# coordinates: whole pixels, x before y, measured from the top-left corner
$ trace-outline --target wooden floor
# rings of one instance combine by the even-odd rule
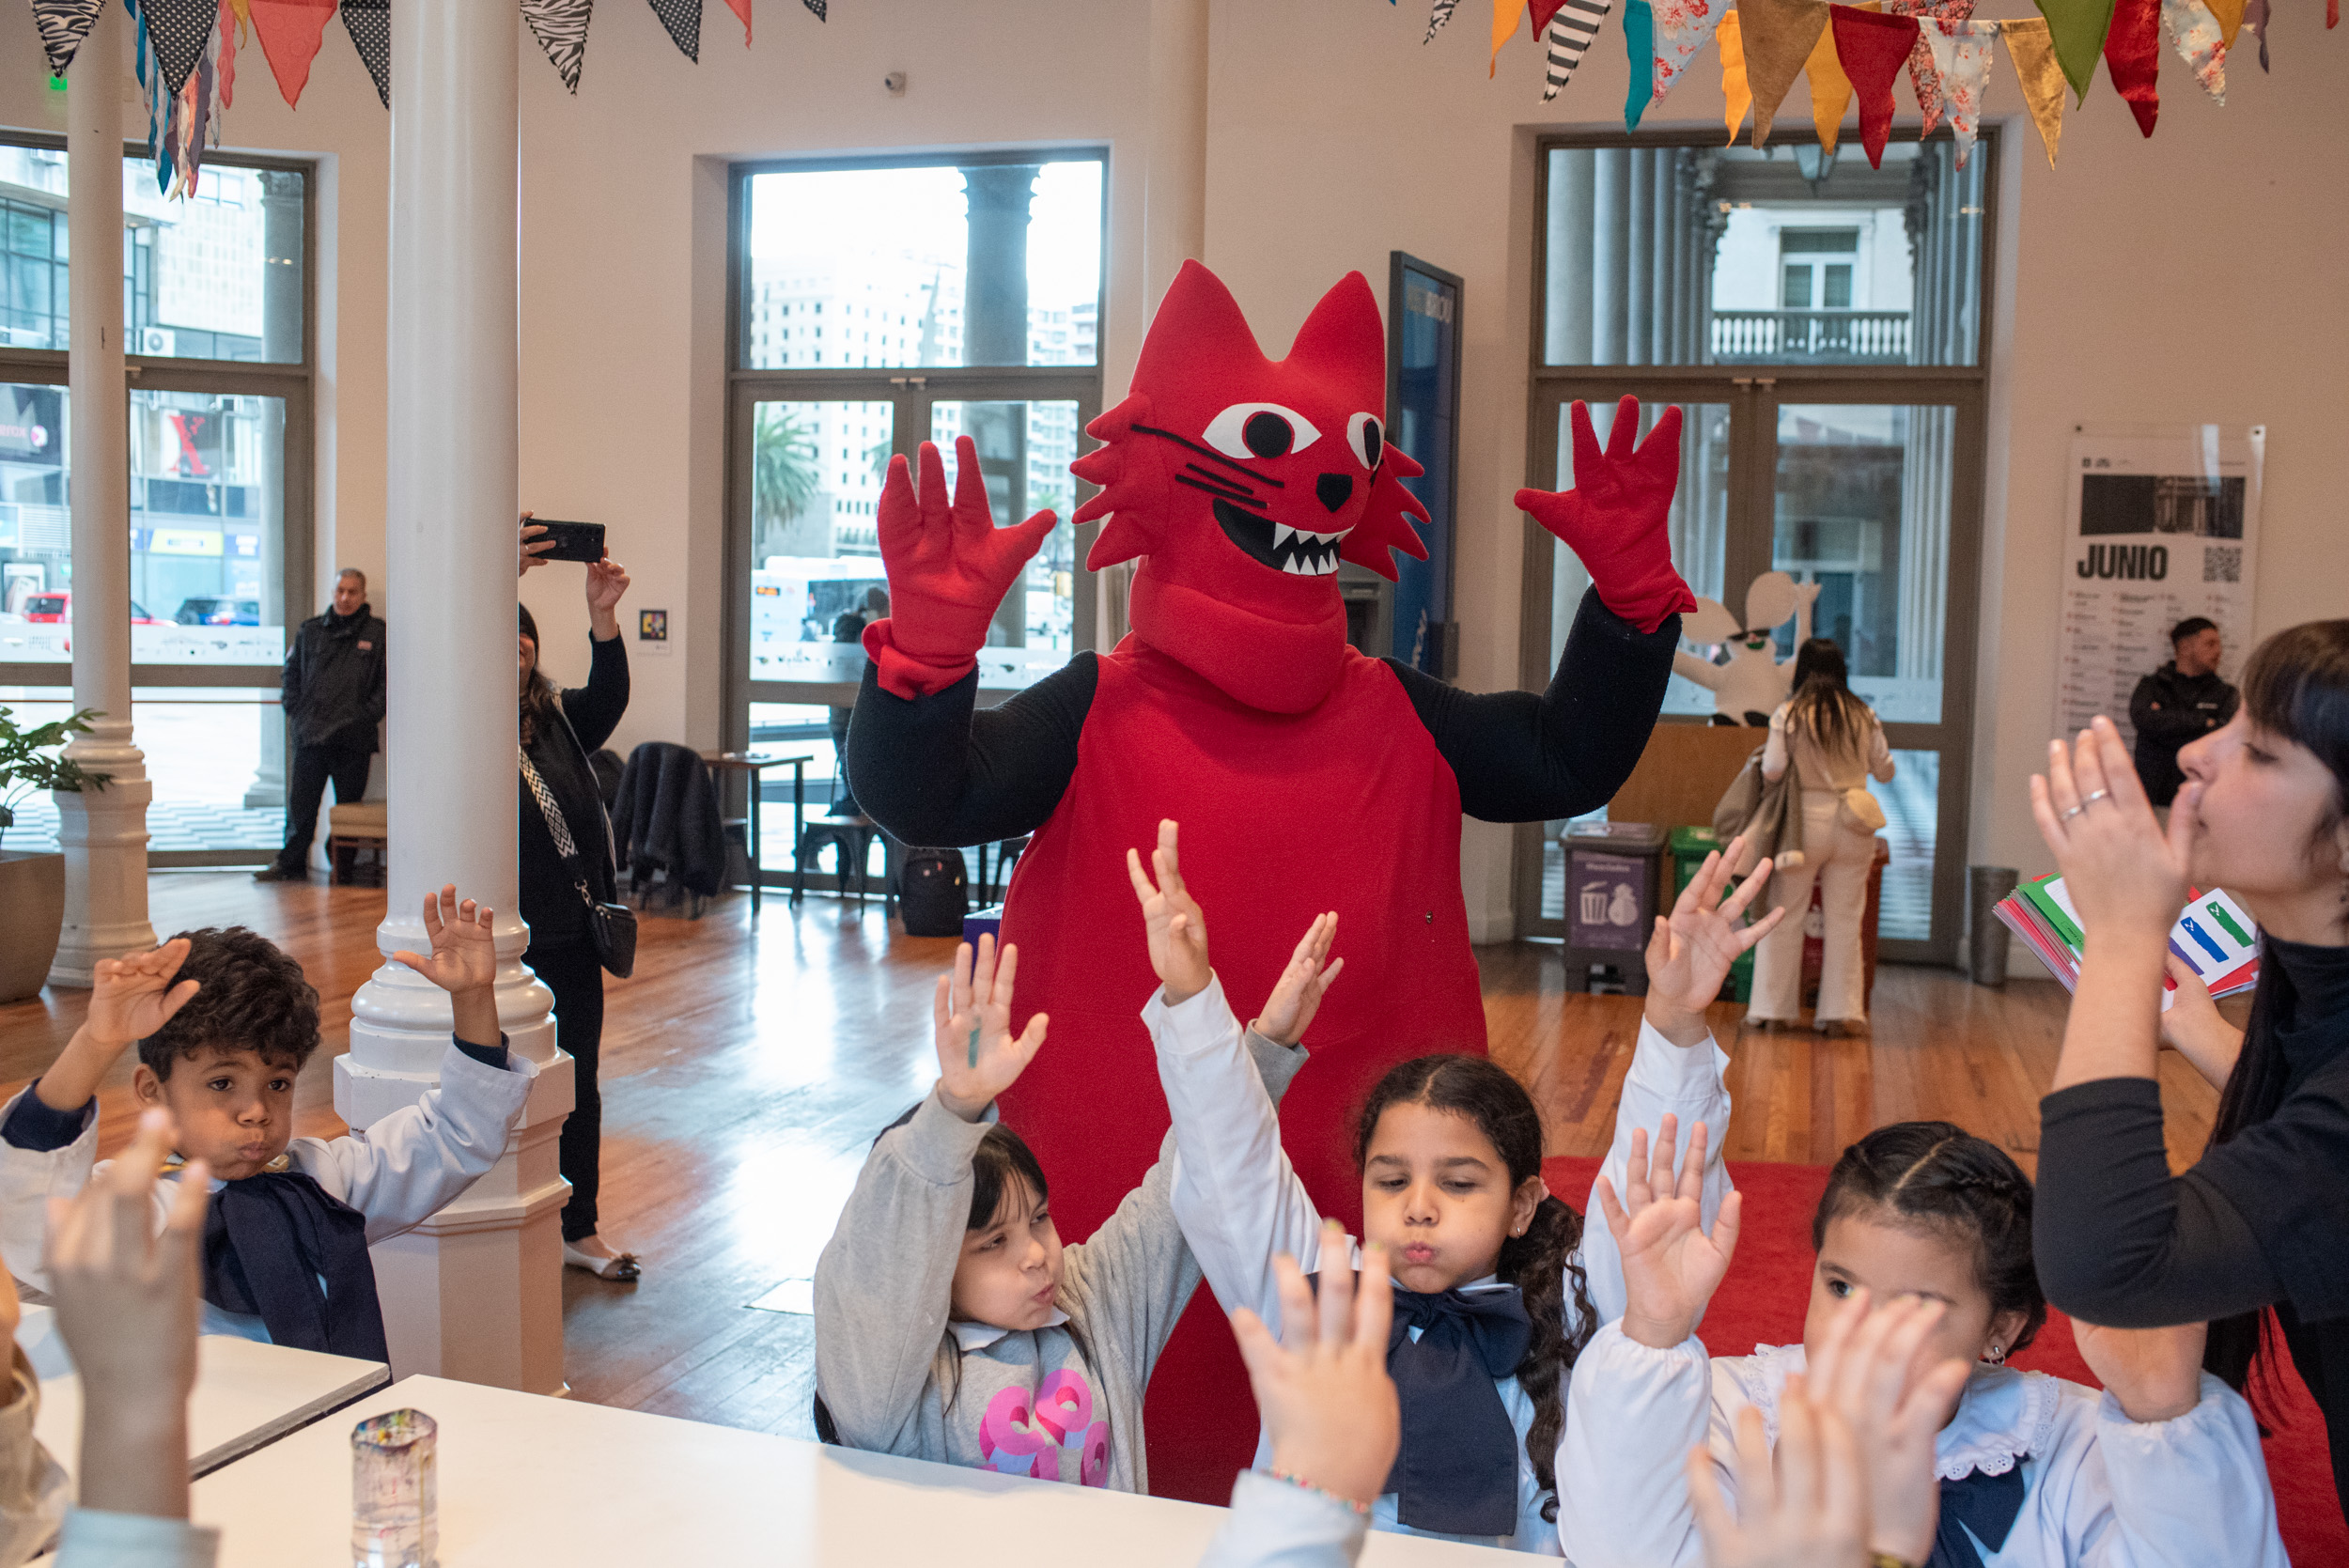
[[[606,1237],[645,1256],[647,1273],[636,1287],[612,1286],[566,1271],[567,1374],[577,1397],[742,1427],[806,1435],[813,1373],[811,1319],[795,1312],[754,1309],[762,1298],[804,1309],[804,1284],[874,1133],[926,1091],[934,1072],[926,1032],[928,986],[953,944],[891,935],[879,908],[814,898],[798,911],[772,895],[754,924],[746,895],[727,896],[697,922],[647,915],[634,980],[610,983],[602,1075],[606,1111],[601,1208]],[[1731,1159],[1825,1162],[1871,1126],[1908,1118],[1947,1118],[1998,1141],[2034,1168],[2038,1101],[2055,1063],[2065,997],[2051,982],[1979,989],[1951,971],[1886,968],[1876,981],[1874,1041],[1737,1032],[1737,1008],[1717,1007],[1713,1024],[1733,1056]],[[1566,992],[1556,948],[1512,944],[1480,951],[1493,1054],[1532,1086],[1548,1120],[1553,1155],[1603,1152],[1637,1032],[1638,1001]],[[321,995],[328,1047],[302,1074],[298,1130],[335,1135],[330,1053],[342,1048],[352,993],[375,969],[380,891],[257,885],[242,872],[156,874],[150,891],[157,930],[241,922],[276,939],[299,959]],[[45,1067],[79,1022],[86,993],[55,990],[0,1009],[0,1093],[9,1093]],[[2215,1095],[2168,1056],[2164,1082],[2175,1163],[2191,1159],[2206,1131]],[[101,1149],[129,1136],[127,1063],[101,1093]]]

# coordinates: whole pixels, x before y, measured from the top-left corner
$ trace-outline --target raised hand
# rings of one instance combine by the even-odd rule
[[[546,536],[547,531],[544,525],[535,524],[532,511],[524,510],[520,514],[519,556],[518,575],[526,576],[529,571],[548,564],[543,557],[545,552],[554,549],[556,541]]]
[[[2163,952],[2168,932],[2187,897],[2191,837],[2201,785],[2190,780],[2178,793],[2166,834],[2146,798],[2128,750],[2110,721],[2099,715],[2069,748],[2061,738],[2050,742],[2047,774],[2032,776],[2030,787],[2033,816],[2060,868],[2092,949],[2103,932],[2138,945],[2150,941],[2149,955]]]
[[[83,1028],[98,1044],[117,1050],[154,1033],[197,992],[200,983],[192,979],[175,982],[173,978],[192,949],[190,940],[182,936],[151,950],[95,964],[92,995]]]
[[[1128,877],[1143,909],[1152,967],[1163,985],[1164,1000],[1169,1006],[1178,1005],[1206,988],[1212,979],[1203,911],[1190,894],[1180,873],[1177,847],[1178,825],[1170,819],[1159,822],[1158,844],[1151,855],[1156,885],[1143,869],[1138,851],[1128,850]]]
[[[1669,614],[1695,611],[1698,601],[1672,565],[1668,518],[1678,480],[1682,415],[1677,405],[1667,408],[1645,441],[1634,447],[1641,409],[1637,397],[1626,396],[1619,405],[1603,457],[1585,404],[1578,400],[1570,409],[1575,488],[1567,492],[1518,489],[1515,503],[1571,548],[1588,569],[1606,608],[1645,633],[1654,631]]]
[[[1399,1400],[1386,1367],[1392,1314],[1389,1269],[1384,1249],[1375,1244],[1362,1248],[1360,1285],[1344,1266],[1323,1268],[1316,1302],[1293,1259],[1283,1253],[1274,1259],[1283,1319],[1280,1340],[1248,1309],[1236,1310],[1230,1317],[1271,1443],[1274,1472],[1369,1507],[1383,1491],[1399,1446]],[[1326,1260],[1345,1259],[1344,1229],[1333,1219],[1326,1223],[1321,1256]]]
[[[590,618],[592,635],[599,640],[605,640],[617,633],[616,607],[632,582],[623,565],[608,557],[587,564],[584,578],[584,597]]]
[[[2162,1043],[2181,1052],[2215,1088],[2223,1089],[2240,1053],[2244,1034],[2222,1016],[2203,981],[2191,966],[2172,953],[2165,955],[2166,972],[2174,985],[2170,1006],[2160,1016],[2159,1032]]]
[[[1724,1197],[1710,1234],[1702,1229],[1702,1197],[1708,1128],[1701,1122],[1691,1126],[1687,1150],[1677,1172],[1672,1169],[1677,1120],[1668,1113],[1661,1120],[1651,1164],[1645,1129],[1634,1128],[1622,1202],[1609,1178],[1601,1175],[1595,1188],[1619,1250],[1627,1296],[1622,1328],[1634,1342],[1665,1350],[1684,1343],[1730,1265],[1738,1238],[1743,1197],[1734,1189]]]
[[[941,457],[933,442],[921,443],[919,492],[904,456],[893,457],[878,508],[878,535],[892,594],[888,637],[896,651],[923,664],[941,669],[966,667],[986,640],[994,614],[1058,519],[1047,508],[1013,528],[995,528],[974,442],[967,436],[957,439],[957,473],[950,504]]]
[[[2133,1422],[2154,1422],[2173,1420],[2193,1410],[2201,1402],[2201,1378],[2207,1324],[2196,1323],[2150,1329],[2127,1330],[2098,1326],[2074,1318],[2075,1342],[2086,1362]]]
[[[1658,916],[1645,956],[1649,988],[1643,1013],[1650,1024],[1678,1046],[1694,1046],[1706,1035],[1705,1009],[1717,997],[1735,957],[1750,949],[1781,922],[1786,911],[1777,908],[1748,926],[1737,924],[1747,909],[1767,888],[1773,862],[1765,858],[1725,900],[1722,895],[1746,842],[1741,835],[1721,851],[1712,852],[1678,896],[1669,917]]]
[[[394,953],[392,960],[418,973],[451,995],[453,1032],[459,1039],[475,1046],[493,1047],[503,1040],[496,1011],[494,983],[498,964],[493,933],[494,910],[469,899],[459,902],[455,884],[446,884],[436,893],[425,895],[422,914],[430,950],[428,956],[403,950]]]
[[[1317,916],[1299,942],[1259,1017],[1251,1027],[1257,1034],[1278,1045],[1295,1046],[1313,1020],[1324,994],[1342,970],[1345,960],[1327,961],[1338,918],[1332,911]]]
[[[1855,1435],[1867,1478],[1871,1548],[1906,1562],[1925,1562],[1934,1548],[1940,1495],[1934,1469],[1937,1436],[1949,1419],[1971,1369],[1964,1360],[1934,1360],[1929,1338],[1946,1312],[1943,1303],[1906,1296],[1872,1312],[1868,1293],[1860,1288],[1831,1319],[1807,1367],[1811,1397],[1839,1414]]]
[[[1737,1509],[1734,1516],[1721,1493],[1708,1448],[1694,1449],[1688,1461],[1690,1499],[1705,1542],[1708,1568],[1861,1568],[1867,1560],[1868,1501],[1858,1443],[1850,1427],[1836,1411],[1812,1400],[1803,1374],[1790,1374],[1780,1396],[1780,1437],[1773,1452],[1760,1409],[1749,1405],[1739,1416],[1736,1436]]]
[[[1015,945],[1003,947],[999,959],[994,936],[981,936],[975,954],[970,943],[958,945],[953,972],[939,977],[934,999],[935,1041],[941,1070],[939,1092],[941,1102],[965,1120],[976,1122],[992,1101],[1019,1077],[1045,1042],[1048,1015],[1036,1013],[1017,1038],[1009,1031],[1018,951]]]

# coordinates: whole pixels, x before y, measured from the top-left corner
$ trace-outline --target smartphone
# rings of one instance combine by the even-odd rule
[[[592,563],[605,557],[605,525],[580,521],[562,521],[534,518],[529,521],[544,528],[547,532],[531,539],[530,544],[541,544],[552,539],[555,548],[537,552],[541,560]]]

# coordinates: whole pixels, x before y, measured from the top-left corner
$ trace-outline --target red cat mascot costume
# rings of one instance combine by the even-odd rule
[[[1384,441],[1385,334],[1371,287],[1351,272],[1316,305],[1284,361],[1268,361],[1221,281],[1190,262],[1168,291],[1146,336],[1128,397],[1087,427],[1102,444],[1072,466],[1101,489],[1076,519],[1108,518],[1088,565],[1140,559],[1130,596],[1132,633],[1108,655],[1086,654],[998,708],[975,710],[975,650],[1054,518],[994,529],[973,453],[964,448],[951,506],[935,449],[924,446],[919,495],[902,457],[894,461],[878,517],[894,614],[864,633],[873,662],[854,713],[848,760],[858,800],[901,842],[957,846],[1034,834],[1010,886],[1002,938],[1020,947],[1018,1006],[1051,1015],[1050,1041],[1000,1109],[1041,1157],[1063,1235],[1088,1235],[1154,1161],[1169,1121],[1140,1010],[1155,986],[1124,855],[1152,846],[1161,817],[1180,822],[1185,877],[1207,914],[1216,970],[1241,1016],[1261,1003],[1313,915],[1334,908],[1346,969],[1310,1030],[1311,1059],[1283,1103],[1283,1142],[1323,1212],[1360,1220],[1348,1112],[1392,1063],[1433,1050],[1484,1051],[1485,1023],[1461,889],[1461,815],[1517,822],[1576,815],[1608,800],[1639,758],[1659,708],[1688,592],[1671,565],[1665,520],[1677,473],[1679,411],[1670,410],[1636,455],[1629,399],[1603,458],[1577,405],[1577,490],[1520,493],[1517,501],[1576,550],[1595,577],[1548,691],[1475,695],[1348,646],[1336,569],[1343,559],[1392,577],[1392,549],[1423,555],[1409,520],[1427,515],[1400,481],[1422,469]],[[1204,1292],[1171,1343],[1148,1394],[1152,1490],[1221,1503],[1252,1451],[1256,1422],[1235,1346]]]

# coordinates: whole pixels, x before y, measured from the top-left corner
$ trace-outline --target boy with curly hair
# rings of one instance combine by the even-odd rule
[[[50,1070],[0,1109],[0,1254],[16,1279],[46,1292],[44,1244],[49,1195],[80,1189],[96,1170],[96,1089],[126,1048],[138,1044],[132,1091],[140,1106],[168,1109],[179,1131],[173,1180],[156,1184],[153,1217],[160,1231],[169,1214],[180,1163],[208,1165],[212,1197],[203,1233],[203,1330],[378,1361],[389,1359],[368,1246],[423,1223],[492,1167],[526,1101],[537,1065],[509,1054],[496,1015],[491,910],[458,897],[453,884],[424,900],[430,954],[393,956],[450,994],[454,1030],[436,1089],[362,1131],[333,1140],[293,1137],[295,1079],[320,1042],[317,995],[296,962],[262,937],[241,926],[183,932],[156,950],[98,964],[88,1015]]]

